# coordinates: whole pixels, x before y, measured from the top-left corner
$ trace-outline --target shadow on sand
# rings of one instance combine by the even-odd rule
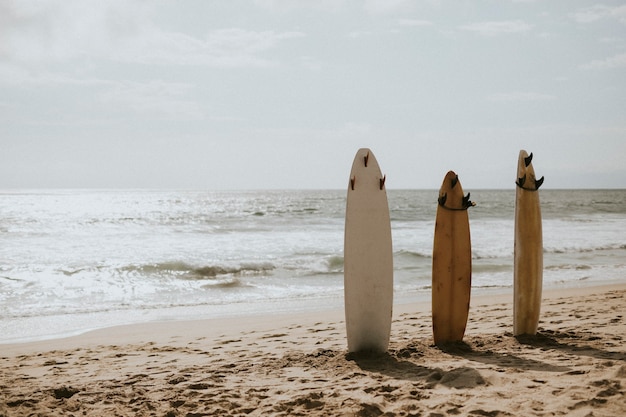
[[[373,372],[388,376],[396,379],[412,381],[420,381],[425,382],[426,388],[430,388],[438,384],[457,389],[470,388],[485,384],[485,380],[476,369],[469,367],[461,367],[446,371],[439,368],[431,368],[420,365],[409,360],[399,359],[395,356],[400,352],[401,355],[407,356],[406,348],[399,351],[392,351],[389,353],[371,353],[367,352],[359,353],[350,353],[346,355],[346,360],[355,362],[363,371]]]
[[[524,358],[508,353],[504,353],[496,352],[490,349],[484,350],[476,350],[471,346],[465,342],[454,342],[445,344],[438,346],[440,350],[451,355],[462,357],[468,360],[487,364],[503,368],[514,368],[523,370],[551,372],[566,372],[571,371],[571,368],[563,366],[557,366],[533,359]]]
[[[585,344],[591,342],[609,345],[615,344],[605,340],[601,337],[591,333],[563,332],[543,329],[535,335],[520,335],[515,337],[520,344],[546,350],[556,349],[568,354],[578,356],[587,356],[599,359],[626,361],[626,353],[609,351]]]

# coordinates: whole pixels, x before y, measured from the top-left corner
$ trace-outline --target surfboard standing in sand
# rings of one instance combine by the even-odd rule
[[[542,223],[538,189],[542,185],[544,178],[536,179],[532,162],[533,154],[528,155],[525,150],[521,150],[518,159],[516,186],[514,258],[514,336],[525,334],[534,335],[537,331],[540,312],[542,289],[543,261]]]
[[[344,286],[347,339],[349,352],[366,351],[385,352],[388,347],[391,326],[393,297],[393,258],[390,219],[385,183],[385,179],[373,154],[369,149],[364,148],[357,151],[351,170],[347,196],[344,244]]]
[[[463,339],[468,317],[471,288],[471,246],[469,222],[467,209],[475,204],[469,200],[470,194],[464,197],[463,189],[456,173],[450,170],[444,178],[439,194],[434,236],[432,268],[432,313],[433,333],[435,344],[459,341]]]

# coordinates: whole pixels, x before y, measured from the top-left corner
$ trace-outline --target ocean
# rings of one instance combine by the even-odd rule
[[[343,238],[346,194],[345,190],[251,191],[119,190],[0,190],[0,344],[65,336],[103,327],[160,320],[197,319],[279,312],[315,311],[343,307]],[[624,282],[626,275],[626,190],[541,190],[540,196],[543,219],[544,257],[544,288],[582,286]],[[388,190],[393,242],[395,303],[430,300],[432,246],[437,199],[437,190]],[[473,257],[472,294],[513,291],[513,225],[515,189],[504,190],[471,190],[471,199],[478,204],[469,211]]]

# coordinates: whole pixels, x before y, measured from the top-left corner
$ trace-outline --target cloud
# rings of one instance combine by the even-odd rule
[[[621,24],[626,24],[626,5],[611,7],[603,5],[595,5],[593,6],[579,9],[570,15],[577,23],[591,23],[606,19],[617,19]]]
[[[0,63],[0,87],[11,87],[17,85],[38,93],[46,91],[50,94],[48,101],[59,91],[63,91],[63,99],[68,108],[73,104],[83,107],[85,100],[89,101],[84,110],[87,114],[90,110],[99,111],[97,118],[107,118],[106,114],[114,113],[125,118],[133,115],[164,120],[202,120],[207,118],[198,103],[190,97],[193,91],[193,85],[181,82],[168,82],[160,80],[142,81],[117,80],[93,77],[78,77],[64,73],[44,71],[21,71],[18,67]],[[75,91],[82,91],[84,94],[72,95]],[[52,123],[65,123],[65,120],[56,120]],[[63,115],[71,119],[69,110]],[[17,104],[15,108],[19,109],[23,104]],[[28,117],[34,117],[32,111]]]
[[[300,64],[303,68],[313,71],[319,71],[325,68],[328,64],[313,56],[306,55],[299,58]]]
[[[147,64],[178,65],[192,65],[227,68],[246,67],[268,67],[277,65],[277,63],[263,56],[264,53],[277,47],[280,42],[305,36],[302,32],[251,31],[238,28],[212,30],[203,40],[181,33],[154,31],[149,35],[138,37],[119,57],[125,61]]]
[[[490,21],[473,23],[461,26],[459,29],[472,32],[485,36],[494,36],[502,34],[509,34],[524,33],[530,31],[533,26],[521,20],[513,20],[509,21]]]
[[[365,37],[370,36],[374,33],[371,31],[360,31],[356,30],[358,31],[352,31],[348,33],[348,37],[352,39],[356,39]]]
[[[581,65],[579,68],[585,70],[608,70],[618,68],[626,68],[626,53],[621,53],[605,59],[603,60],[594,60],[586,64]]]
[[[183,83],[174,83],[159,81],[153,81],[140,83],[136,82],[123,81],[110,83],[110,87],[98,94],[98,100],[110,109],[117,109],[123,112],[130,111],[146,116],[170,120],[203,120],[204,115],[197,103],[184,98],[193,86]]]
[[[207,31],[205,35],[199,37],[173,30],[168,30],[158,26],[153,18],[152,3],[111,1],[102,2],[92,1],[52,1],[46,2],[12,2],[0,9],[2,13],[0,33],[1,43],[0,58],[27,65],[55,62],[83,61],[87,58],[94,60],[105,60],[124,63],[136,63],[152,65],[191,65],[232,68],[237,67],[269,67],[278,64],[263,54],[278,47],[281,42],[305,36],[302,32],[255,31],[238,28],[224,28]]]
[[[8,11],[3,19],[4,58],[32,62],[44,60],[51,61],[64,61],[78,56],[106,54],[116,46],[116,41],[123,40],[135,35],[146,22],[150,14],[141,2],[133,2],[109,1],[105,2],[68,0],[64,1],[52,0],[43,2],[8,1]]]
[[[365,11],[369,14],[373,15],[390,14],[401,13],[409,11],[414,6],[414,2],[410,0],[366,0],[364,7]]]
[[[530,92],[511,92],[509,93],[499,93],[493,94],[487,97],[487,101],[500,102],[518,102],[541,101],[548,101],[555,100],[557,96],[542,93]]]
[[[426,26],[431,26],[434,24],[431,22],[426,20],[414,19],[408,19],[404,18],[398,20],[398,24],[401,26],[421,27]]]
[[[343,128],[340,133],[343,135],[351,135],[364,136],[372,134],[374,129],[371,124],[367,123],[360,123],[348,122],[344,124]]]
[[[258,7],[277,13],[284,13],[301,10],[308,11],[316,11],[332,13],[336,13],[341,11],[349,4],[349,0],[319,0],[313,1],[291,0],[253,0],[253,3]]]

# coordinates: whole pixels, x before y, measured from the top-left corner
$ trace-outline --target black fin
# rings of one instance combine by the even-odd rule
[[[379,180],[380,184],[380,190],[383,190],[386,179],[386,175],[384,175],[383,178],[382,178]]]
[[[523,188],[523,186],[525,182],[526,178],[526,174],[525,173],[524,177],[520,177],[516,183],[518,186]]]
[[[535,181],[535,189],[538,190],[539,188],[543,183],[545,179],[543,175],[540,179]]]
[[[463,208],[467,208],[475,206],[475,203],[471,201],[470,200],[470,193],[468,192],[467,196],[463,197]]]
[[[351,178],[350,181],[351,190],[355,190],[354,189],[356,178],[355,176]]]
[[[439,205],[444,206],[447,199],[447,194],[444,194],[438,198],[438,201]]]
[[[531,151],[531,153],[528,157],[524,158],[525,166],[528,167],[532,161],[533,157],[533,153]]]
[[[457,184],[459,180],[458,175],[456,175],[451,181],[451,188],[454,188]]]
[[[367,155],[365,155],[364,160],[364,164],[366,168],[368,164],[369,155],[370,155],[368,151]]]

